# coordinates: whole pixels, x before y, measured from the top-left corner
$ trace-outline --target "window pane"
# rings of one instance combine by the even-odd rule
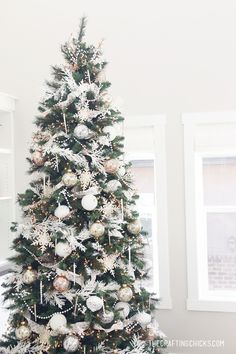
[[[236,157],[224,157],[222,158],[203,158],[203,175],[204,197],[204,205],[236,205]]]
[[[132,174],[133,172],[135,186],[136,186],[140,197],[137,202],[137,207],[139,212],[142,225],[144,230],[148,232],[148,243],[145,247],[144,251],[147,264],[149,271],[150,278],[145,282],[145,286],[153,290],[157,293],[159,293],[158,284],[158,264],[157,257],[158,253],[157,249],[156,228],[156,221],[155,190],[155,185],[154,181],[155,179],[154,164],[154,160],[133,160],[132,163]]]
[[[209,290],[236,290],[236,213],[208,213],[207,216],[208,260],[208,268]]]

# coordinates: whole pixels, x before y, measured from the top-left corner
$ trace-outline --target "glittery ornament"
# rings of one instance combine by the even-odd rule
[[[38,167],[39,165],[39,167],[44,165],[45,159],[42,152],[40,151],[35,151],[32,155],[32,160]]]
[[[135,220],[134,222],[128,224],[127,227],[128,230],[131,234],[136,235],[140,233],[142,229],[142,228],[141,224],[139,220]]]
[[[135,319],[142,327],[146,327],[149,323],[150,324],[152,319],[151,314],[144,312],[140,312],[135,315]]]
[[[107,312],[103,312],[100,316],[100,319],[103,324],[107,324],[111,323],[114,319],[114,313],[111,311],[105,311]]]
[[[49,322],[49,324],[52,330],[57,331],[61,331],[65,328],[67,324],[67,320],[65,316],[64,315],[59,313],[55,313],[52,317]]]
[[[58,255],[58,256],[63,258],[67,257],[71,254],[72,250],[71,247],[68,242],[59,242],[56,244],[55,251],[56,255]]]
[[[104,163],[104,167],[106,172],[110,174],[115,174],[119,169],[120,165],[120,161],[116,159],[109,159],[111,160],[106,160]]]
[[[87,299],[86,303],[87,307],[93,312],[99,311],[103,306],[103,301],[100,297],[96,296],[91,296]]]
[[[67,352],[72,353],[77,351],[80,346],[80,341],[78,337],[74,335],[67,335],[64,340],[63,343],[63,347]]]
[[[128,302],[132,299],[133,295],[133,292],[131,288],[129,287],[122,287],[118,292],[118,296],[119,300],[124,302]]]
[[[29,338],[31,334],[31,330],[27,323],[26,322],[22,322],[19,327],[16,328],[15,333],[17,339],[22,340],[22,341],[27,339]]]
[[[128,316],[130,311],[130,307],[128,303],[126,302],[118,302],[115,306],[115,310],[119,311],[119,312],[121,319],[124,319]]]
[[[29,285],[36,281],[37,279],[37,273],[36,271],[32,269],[33,268],[29,266],[27,270],[24,271],[22,275],[22,279],[24,283],[25,284]]]
[[[74,131],[74,135],[79,139],[87,139],[89,137],[90,133],[90,132],[87,126],[83,124],[78,124],[75,129]]]
[[[67,187],[72,187],[76,185],[78,180],[76,174],[72,172],[68,172],[63,175],[62,180],[63,184]]]
[[[110,180],[107,184],[105,190],[108,192],[113,193],[111,192],[116,192],[118,189],[119,188],[121,187],[121,183],[117,180],[113,179],[114,180]]]
[[[93,223],[90,227],[89,231],[91,235],[95,237],[97,239],[101,237],[104,233],[105,232],[105,228],[103,224],[98,222],[94,222],[96,223]]]
[[[68,290],[69,288],[70,283],[68,279],[64,276],[58,276],[54,279],[53,286],[54,288],[57,292],[62,293]]]

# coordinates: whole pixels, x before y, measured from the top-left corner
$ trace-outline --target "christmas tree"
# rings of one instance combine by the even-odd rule
[[[122,125],[123,119],[118,109],[113,107],[108,91],[110,84],[105,78],[104,71],[106,63],[103,59],[100,46],[89,45],[83,40],[86,22],[83,17],[78,35],[67,42],[62,48],[66,64],[52,67],[53,80],[48,82],[45,96],[39,106],[39,113],[35,120],[37,128],[32,140],[29,162],[32,179],[30,186],[25,193],[19,195],[18,200],[23,212],[23,223],[13,223],[12,231],[16,233],[12,247],[14,253],[10,260],[13,266],[4,284],[5,289],[4,296],[10,310],[9,327],[1,342],[1,353],[30,354],[37,353],[94,353],[98,354],[113,353],[129,354],[162,353],[162,334],[155,319],[155,301],[142,284],[148,273],[143,254],[146,236],[141,226],[135,207],[137,197],[130,170],[130,164],[124,161],[123,138],[117,127]]]

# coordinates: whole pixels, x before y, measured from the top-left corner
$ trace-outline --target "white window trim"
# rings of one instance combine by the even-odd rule
[[[195,176],[200,174],[195,173],[200,167],[201,157],[200,153],[196,154],[194,147],[195,130],[198,125],[211,124],[222,124],[226,125],[232,123],[236,123],[236,111],[230,111],[226,112],[192,113],[186,113],[182,115],[182,120],[184,127],[184,150],[185,186],[185,205],[186,227],[187,257],[188,289],[187,310],[206,311],[229,312],[236,312],[236,299],[235,292],[228,292],[224,291],[224,296],[222,296],[222,292],[214,291],[214,295],[202,291],[201,285],[206,283],[207,279],[202,278],[202,274],[206,273],[206,265],[207,259],[206,254],[207,250],[206,245],[202,244],[207,241],[202,232],[203,237],[199,237],[200,232],[197,228],[199,224],[197,221],[199,209],[197,203],[196,193],[202,186],[202,179],[196,180]],[[219,151],[214,150],[204,151],[204,157],[220,156],[227,156],[229,155],[236,156],[236,149],[225,149],[219,148]],[[214,207],[216,211],[218,207]]]
[[[155,166],[157,167],[155,186],[156,186],[157,206],[157,225],[158,237],[159,281],[159,286],[161,301],[158,307],[160,309],[172,309],[172,302],[170,294],[169,256],[168,233],[167,203],[166,169],[166,146],[165,131],[166,119],[164,115],[144,115],[140,116],[127,116],[123,128],[152,127],[154,134],[154,150],[153,154],[157,162]],[[137,157],[137,151],[130,151],[130,154],[134,153]],[[138,154],[140,159],[142,153],[141,150]],[[145,151],[144,156],[148,154]]]

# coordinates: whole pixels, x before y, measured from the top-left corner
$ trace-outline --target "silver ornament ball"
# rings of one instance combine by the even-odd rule
[[[106,186],[106,191],[109,192],[116,192],[118,189],[119,188],[121,187],[121,183],[118,180],[114,179],[109,181],[108,182]]]
[[[150,324],[152,319],[151,314],[144,312],[140,312],[135,315],[135,319],[142,327],[146,327],[149,323]]]
[[[75,129],[74,131],[74,135],[79,139],[87,139],[89,136],[90,132],[87,126],[83,124],[78,124]]]
[[[91,235],[95,237],[97,239],[101,237],[104,233],[105,232],[105,228],[103,224],[98,222],[94,222],[96,223],[93,223],[90,227],[89,231]]]
[[[87,299],[86,304],[87,308],[93,312],[99,311],[103,306],[103,301],[100,297],[96,296],[91,296]]]
[[[100,319],[103,324],[107,324],[111,323],[114,319],[114,313],[111,311],[106,311],[108,312],[103,312],[101,316],[100,315]]]
[[[128,302],[132,299],[133,295],[133,292],[131,288],[127,286],[128,287],[122,287],[118,292],[118,297],[120,301],[124,302]]]
[[[77,181],[77,177],[75,173],[71,172],[68,172],[63,175],[62,180],[63,184],[67,187],[72,187],[76,185],[78,180]]]
[[[67,352],[72,353],[77,351],[80,346],[80,341],[78,337],[74,335],[67,335],[64,340],[63,343],[63,347]]]
[[[67,326],[67,321],[66,317],[62,314],[58,313],[55,313],[51,318],[49,322],[49,324],[52,330],[57,331],[61,331],[62,333],[63,329]]]

